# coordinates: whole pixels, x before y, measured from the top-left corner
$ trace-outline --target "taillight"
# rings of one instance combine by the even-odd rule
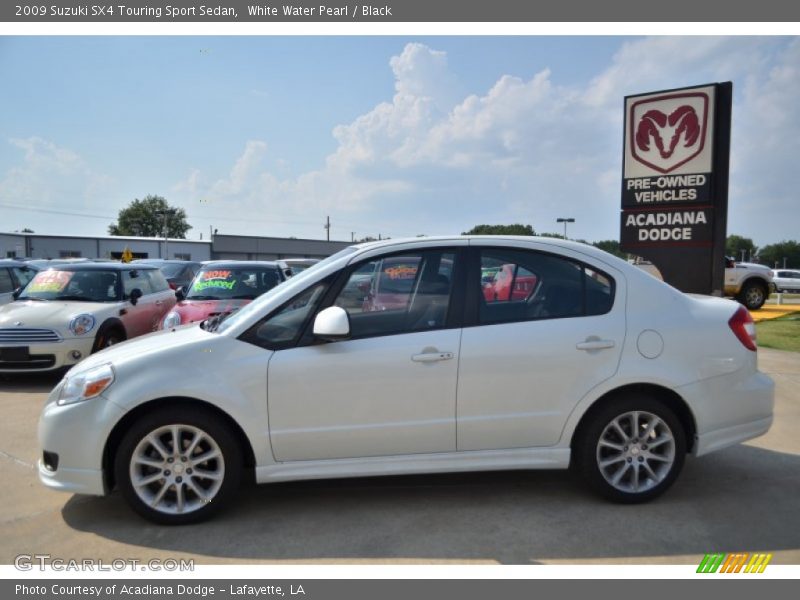
[[[744,306],[739,308],[729,321],[730,328],[739,340],[748,350],[757,351],[756,340],[756,331],[755,324],[748,310]]]
[[[176,290],[178,286],[173,282],[172,281],[168,281],[168,284],[171,290]]]

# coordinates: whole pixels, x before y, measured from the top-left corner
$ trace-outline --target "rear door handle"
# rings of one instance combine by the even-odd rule
[[[607,349],[615,347],[615,342],[612,340],[592,339],[588,339],[575,345],[578,350],[589,351]]]
[[[452,352],[432,352],[430,353],[424,353],[412,355],[411,360],[415,362],[434,362],[453,359],[454,355]]]

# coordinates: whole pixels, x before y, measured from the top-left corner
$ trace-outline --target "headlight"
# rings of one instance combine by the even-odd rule
[[[69,324],[69,329],[75,336],[80,336],[90,332],[95,327],[95,319],[92,315],[86,314],[83,314],[73,317]]]
[[[79,373],[75,375],[68,375],[60,392],[57,402],[60,405],[69,404],[93,398],[99,395],[107,389],[113,382],[115,378],[113,367],[109,364],[104,364]]]
[[[166,315],[166,316],[163,320],[162,325],[163,329],[168,329],[176,327],[181,324],[181,317],[178,312],[172,311]]]

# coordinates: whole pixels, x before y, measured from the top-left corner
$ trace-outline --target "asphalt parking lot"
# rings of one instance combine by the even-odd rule
[[[570,563],[697,564],[706,552],[773,552],[773,564],[800,564],[800,528],[796,525],[800,483],[800,354],[760,349],[760,367],[777,381],[776,422],[763,438],[698,459],[689,459],[679,480],[665,496],[647,505],[618,506],[593,497],[567,472],[513,472],[358,479],[277,484],[244,488],[232,508],[211,522],[177,529],[150,525],[130,511],[117,494],[106,498],[72,496],[47,490],[38,483],[34,466],[37,456],[36,425],[42,404],[57,379],[31,376],[0,379],[0,480],[3,484],[0,518],[0,562],[9,565],[17,554],[47,554],[60,558],[140,559],[193,557],[198,564],[271,562],[276,563],[484,563],[503,564]]]

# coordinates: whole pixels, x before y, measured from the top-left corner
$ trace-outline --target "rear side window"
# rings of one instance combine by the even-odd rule
[[[612,308],[614,295],[614,282],[608,275],[576,261],[538,252],[486,248],[481,251],[479,322],[485,324],[532,320],[588,316],[604,314]]]

